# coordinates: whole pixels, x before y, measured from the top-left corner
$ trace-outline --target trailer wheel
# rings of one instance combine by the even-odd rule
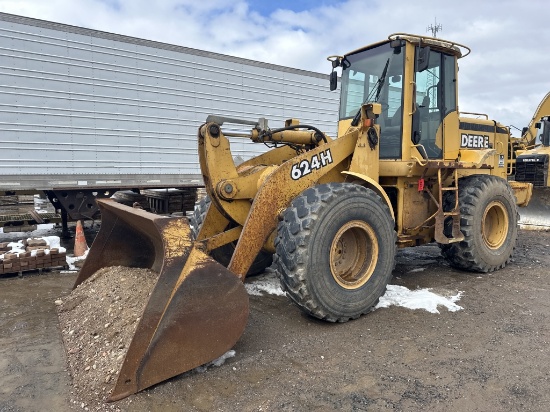
[[[374,191],[358,185],[347,183],[329,183],[307,189],[294,199],[289,207],[282,213],[275,242],[274,266],[280,277],[282,286],[292,300],[305,312],[315,317],[333,322],[344,322],[369,312],[385,291],[395,265],[396,239],[393,220],[388,207]]]
[[[210,198],[207,196],[196,203],[194,211],[189,220],[191,226],[193,238],[194,240],[196,238],[203,223],[206,213],[211,202]],[[261,250],[251,266],[247,274],[249,276],[257,275],[263,273],[272,263],[273,255],[267,251]],[[219,263],[226,267],[228,266],[236,246],[236,242],[232,242],[211,251],[210,255]]]
[[[461,216],[461,230],[465,237],[463,241],[446,245],[440,245],[443,255],[453,267],[465,270],[480,272],[490,272],[503,267],[508,263],[511,257],[516,243],[517,235],[518,210],[512,190],[504,179],[489,175],[476,175],[459,179],[458,199]],[[445,226],[445,234],[449,236],[452,230],[452,223],[449,218]],[[452,196],[446,196],[447,209],[451,208]]]

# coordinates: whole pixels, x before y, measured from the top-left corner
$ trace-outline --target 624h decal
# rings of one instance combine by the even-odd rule
[[[320,153],[312,156],[310,160],[305,159],[299,162],[294,164],[291,169],[291,177],[293,180],[297,180],[309,174],[314,171],[333,163],[332,155],[330,149],[328,149]]]

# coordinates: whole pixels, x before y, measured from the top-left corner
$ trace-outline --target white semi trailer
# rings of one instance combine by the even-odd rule
[[[184,47],[8,14],[0,13],[0,196],[44,192],[66,221],[94,217],[98,211],[95,198],[113,195],[115,191],[169,188],[196,188],[202,186],[197,154],[197,130],[210,114],[253,120],[265,117],[273,127],[280,127],[288,117],[298,118],[302,124],[313,124],[332,135],[336,133],[338,93],[330,93],[328,75],[286,67]],[[244,160],[258,153],[258,147],[242,139],[233,143],[231,151]],[[2,226],[32,223],[33,215],[26,219],[1,219]]]

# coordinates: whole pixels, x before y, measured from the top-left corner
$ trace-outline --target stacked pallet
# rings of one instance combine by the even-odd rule
[[[11,195],[7,196],[0,196],[0,214],[15,214],[26,213],[30,209],[34,209],[34,199],[33,195]]]
[[[148,200],[150,210],[154,213],[161,214],[166,214],[179,213],[193,210],[197,197],[197,188],[192,187],[192,188],[168,189],[153,189],[141,190],[141,192]]]
[[[50,248],[45,239],[29,239],[20,242],[19,248],[14,251],[10,243],[5,242],[0,244],[0,274],[20,273],[24,271],[35,270],[40,270],[44,268],[67,267],[66,256],[66,251],[62,248]]]
[[[111,197],[116,201],[125,205],[130,206],[138,207],[145,210],[150,210],[147,198],[142,194],[138,193],[128,190],[124,190],[122,191],[118,191]]]

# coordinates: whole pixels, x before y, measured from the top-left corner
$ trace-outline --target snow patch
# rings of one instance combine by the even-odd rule
[[[259,296],[263,296],[265,294],[269,294],[279,296],[285,296],[285,292],[281,288],[280,281],[275,273],[268,273],[257,278],[253,278],[245,283],[245,287],[249,295]]]
[[[464,309],[455,303],[462,297],[463,292],[459,292],[454,295],[443,296],[433,292],[431,289],[426,289],[410,290],[406,287],[395,285],[388,285],[386,292],[380,299],[375,309],[382,308],[387,308],[393,305],[415,310],[422,309],[432,313],[440,313],[437,307],[442,306],[452,312]],[[281,288],[280,282],[276,274],[268,272],[264,275],[247,279],[245,287],[249,295],[258,296],[262,296],[269,294],[279,296],[285,296],[285,292]]]
[[[78,257],[74,256],[67,256],[66,259],[68,266],[69,264],[69,269],[65,271],[61,271],[61,273],[73,273],[73,272],[78,270],[79,269],[75,266],[75,262],[85,260],[88,254],[89,250],[88,248],[83,255]]]
[[[60,237],[56,236],[42,236],[44,237],[40,237],[40,239],[44,239],[49,247],[51,248],[49,249],[56,248],[60,248]]]
[[[417,267],[419,268],[414,268],[409,271],[408,272],[408,273],[412,273],[424,271],[427,268],[425,267]]]
[[[12,242],[8,243],[8,247],[11,248],[11,253],[17,253],[15,254],[25,253],[25,247],[22,240],[20,240],[16,242]]]
[[[207,371],[210,366],[218,367],[223,365],[227,359],[234,357],[237,353],[233,350],[230,350],[218,358],[210,362],[200,366],[194,369],[196,372],[203,373]]]
[[[43,249],[45,254],[49,254],[51,248],[57,248],[61,252],[66,252],[65,248],[60,246],[60,238],[57,236],[46,236],[42,237],[38,237],[28,238],[27,241],[29,241],[32,239],[42,239],[46,242],[48,249]],[[15,242],[9,242],[7,246],[11,249],[9,253],[14,253],[18,255],[26,252],[25,246],[23,240],[19,240]],[[31,256],[37,256],[37,250],[31,250]],[[0,259],[4,259],[4,254],[0,254]]]
[[[432,313],[439,313],[438,306],[446,307],[448,311],[454,312],[463,309],[463,308],[455,303],[462,297],[463,292],[459,292],[455,295],[447,296],[442,296],[435,293],[428,289],[409,290],[408,288],[396,285],[388,285],[386,292],[380,299],[374,309],[387,308],[393,305],[415,310],[422,309]]]

